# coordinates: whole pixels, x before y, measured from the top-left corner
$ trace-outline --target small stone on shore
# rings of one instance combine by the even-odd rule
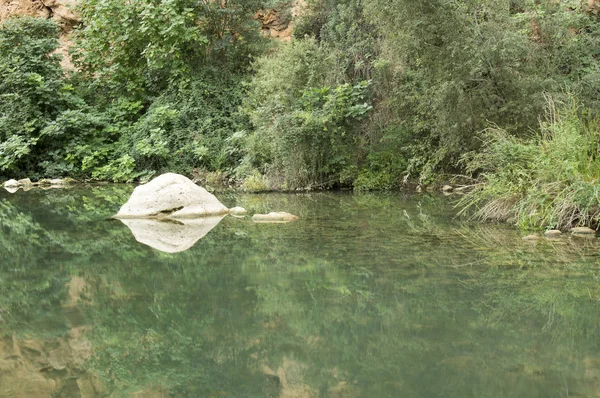
[[[545,231],[544,235],[548,237],[553,237],[561,235],[563,233],[559,230],[547,230],[549,231]]]
[[[234,207],[229,210],[229,213],[234,216],[243,216],[247,214],[248,212],[245,208],[239,207]]]
[[[569,231],[573,234],[590,235],[596,234],[596,231],[588,227],[576,227],[574,228],[573,228]]]
[[[33,185],[32,181],[28,178],[24,178],[17,181],[21,186],[29,186]]]

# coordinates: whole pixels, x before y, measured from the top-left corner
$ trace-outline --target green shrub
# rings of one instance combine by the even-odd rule
[[[388,139],[384,137],[377,148],[370,151],[367,157],[365,164],[353,183],[354,189],[358,191],[383,190],[389,190],[401,187],[407,168],[405,149],[399,142]]]
[[[249,175],[243,180],[242,187],[243,190],[249,192],[263,192],[269,190],[269,186],[266,178],[257,171],[255,171]]]
[[[123,151],[130,154],[135,160],[137,171],[150,170],[156,172],[172,171],[188,174],[195,168],[204,169],[208,171],[230,171],[238,164],[242,156],[240,146],[240,136],[248,127],[248,121],[239,111],[244,93],[244,75],[231,75],[229,70],[219,71],[213,68],[208,68],[203,71],[190,76],[191,80],[182,85],[172,87],[155,100],[147,111],[136,123],[132,124],[130,131],[122,137],[119,144]]]
[[[370,82],[364,81],[353,84],[346,83],[327,86],[327,74],[331,60],[314,39],[308,38],[284,47],[273,56],[263,58],[258,61],[257,72],[251,83],[251,90],[245,106],[255,129],[253,136],[248,139],[248,150],[244,164],[257,168],[267,174],[281,175],[288,189],[309,186],[324,187],[339,184],[346,168],[352,167],[358,141],[355,131],[356,123],[369,114],[372,108],[370,101]]]

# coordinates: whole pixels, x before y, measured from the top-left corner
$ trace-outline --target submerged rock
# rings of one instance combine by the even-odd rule
[[[86,326],[78,326],[70,329],[63,335],[44,338],[40,336],[36,338],[20,338],[15,335],[0,337],[0,353],[2,357],[0,361],[0,397],[20,398],[85,397],[103,397],[107,396],[99,378],[87,371],[84,365],[92,356],[92,346],[87,336],[91,328]],[[77,386],[83,386],[86,380],[94,395],[84,395],[84,391]]]
[[[531,241],[541,240],[540,239],[542,238],[538,235],[534,234],[530,235],[529,235],[522,238],[522,240]]]
[[[126,204],[124,204],[114,218],[121,219],[150,218],[163,218],[167,217],[177,219],[203,217],[228,214],[229,210],[213,195],[184,176],[172,173],[168,173],[160,176],[148,183],[137,187]]]
[[[168,398],[170,397],[168,389],[164,387],[155,387],[147,389],[133,392],[130,395],[131,398]]]
[[[245,208],[239,207],[234,207],[229,210],[229,213],[234,216],[243,216],[247,214],[248,212]]]
[[[128,226],[137,241],[160,251],[168,253],[177,253],[187,250],[193,246],[196,242],[202,238],[220,222],[224,216],[212,216],[194,219],[176,220],[164,219],[166,220],[148,219],[122,219],[121,222]]]
[[[588,235],[592,235],[596,233],[596,231],[590,228],[586,227],[575,227],[570,230],[571,233],[574,234]]]
[[[0,379],[0,385],[2,385],[3,396],[21,398],[29,397],[44,398],[52,398],[57,388],[56,382],[53,379],[45,378],[42,374],[26,369],[17,368],[17,369],[10,369],[10,372],[4,372]],[[12,368],[16,368],[14,364]]]
[[[299,219],[299,217],[289,213],[283,212],[272,212],[267,214],[256,214],[252,217],[252,221],[262,223],[284,223],[297,220]]]

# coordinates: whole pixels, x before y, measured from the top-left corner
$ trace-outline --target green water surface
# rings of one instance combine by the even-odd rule
[[[110,218],[127,199],[134,186],[113,185],[0,194],[0,396],[9,397],[353,397],[600,397],[600,242],[594,238],[563,237],[557,240],[523,241],[519,231],[508,226],[468,223],[454,218],[453,198],[426,195],[326,193],[288,194],[217,194],[225,206],[245,206],[251,212],[287,211],[300,216],[300,221],[284,224],[255,224],[248,218],[225,217],[207,229],[176,225],[155,227],[157,236],[145,236],[146,244],[138,242],[129,227]],[[176,245],[178,229],[193,244],[194,234],[205,235],[188,249]],[[156,241],[180,252],[168,253],[147,245]]]

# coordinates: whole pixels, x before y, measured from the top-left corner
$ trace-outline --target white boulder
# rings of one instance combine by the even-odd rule
[[[22,186],[22,184],[18,182],[18,181],[14,179],[11,179],[7,181],[2,185],[6,188],[14,188]]]
[[[124,204],[114,218],[121,219],[150,218],[170,218],[175,219],[194,218],[227,214],[229,210],[213,195],[184,176],[172,173],[166,173],[143,185],[137,186],[128,201]]]

